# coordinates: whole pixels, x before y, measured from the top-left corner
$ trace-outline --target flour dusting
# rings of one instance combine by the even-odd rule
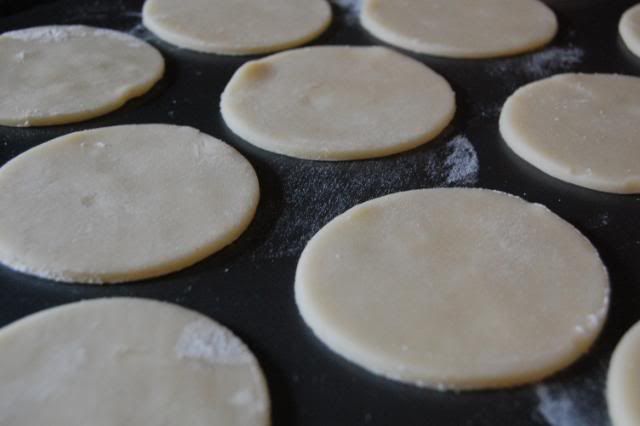
[[[120,41],[127,43],[131,47],[140,47],[144,45],[136,39],[126,34],[117,31],[106,29],[99,29],[88,27],[81,25],[70,25],[68,26],[47,26],[30,28],[7,32],[3,36],[22,41],[29,41],[43,43],[57,43],[73,39],[90,37],[99,38],[107,38]]]
[[[278,258],[298,256],[309,239],[323,226],[337,216],[355,205],[387,194],[419,188],[450,186],[470,186],[477,183],[479,171],[478,157],[472,145],[465,136],[457,136],[445,144],[433,142],[413,151],[393,156],[365,161],[326,162],[297,160],[282,156],[277,158],[272,166],[281,188],[275,197],[270,197],[271,203],[277,203],[272,199],[281,196],[280,205],[271,207],[277,210],[277,216],[266,240],[253,256],[261,258]]]
[[[494,76],[506,76],[510,75],[523,76],[529,79],[538,79],[552,75],[561,72],[571,71],[578,65],[582,63],[585,53],[583,49],[573,46],[566,47],[552,47],[526,56],[503,59],[496,62],[490,65],[489,73]]]
[[[204,361],[211,364],[243,364],[252,362],[252,358],[248,350],[241,341],[234,336],[231,332],[206,320],[198,320],[185,326],[178,340],[175,349],[178,358],[196,359]]]
[[[572,391],[568,390],[551,390],[549,386],[543,385],[539,385],[535,387],[535,392],[538,399],[538,412],[550,426],[573,426],[598,425],[605,426],[609,424],[606,413],[606,410],[598,411],[596,406],[590,402],[586,396],[580,394],[585,392],[584,389]],[[599,395],[601,392],[601,388],[597,387]]]
[[[350,23],[358,21],[361,9],[362,4],[362,0],[331,0],[332,2],[343,10],[345,14],[346,20]]]

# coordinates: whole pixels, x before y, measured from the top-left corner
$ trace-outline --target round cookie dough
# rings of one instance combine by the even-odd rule
[[[427,142],[439,134],[450,122],[455,112],[455,95],[446,80],[419,62],[385,48],[377,47],[344,47],[332,46],[306,48],[286,52],[246,63],[234,75],[222,94],[221,109],[226,124],[237,134],[251,143],[266,150],[298,158],[318,160],[350,160],[378,157],[405,151]]]
[[[223,326],[200,314],[170,304],[141,299],[115,298],[80,302],[42,311],[14,323],[0,330],[0,424],[16,426],[121,425],[182,425],[265,426],[269,425],[269,398],[264,379],[257,361],[244,343]]]
[[[117,109],[130,99],[144,94],[162,77],[164,70],[164,60],[158,51],[148,44],[132,36],[111,30],[74,25],[37,27],[8,32],[0,35],[0,125],[15,126],[40,126],[61,124],[82,121],[102,115]]]
[[[563,181],[591,189],[614,193],[640,193],[640,147],[638,136],[640,132],[640,78],[628,76],[600,74],[563,74],[529,84],[517,90],[505,103],[500,118],[500,130],[506,143],[516,154],[542,171]]]
[[[607,272],[593,246],[577,230],[544,207],[498,192],[474,189],[430,189],[393,194],[361,204],[334,219],[313,237],[302,254],[296,272],[295,295],[300,313],[317,336],[334,351],[374,373],[405,382],[442,389],[475,389],[505,387],[539,380],[569,365],[589,348],[601,329],[607,312],[609,287]]]
[[[117,126],[79,132],[60,137],[29,150],[5,164],[0,170],[0,261],[13,269],[53,280],[89,283],[125,282],[157,276],[184,268],[227,246],[244,231],[254,216],[259,197],[259,185],[253,168],[236,150],[218,140],[189,127],[154,124]]]
[[[640,425],[640,322],[630,329],[615,349],[609,369],[607,383],[607,400],[610,417],[614,426],[635,426]]]
[[[332,17],[330,5],[325,0],[146,0],[143,9],[143,24],[162,39],[177,46],[202,52],[232,55],[242,55],[272,52],[298,46],[315,39],[329,26]]]
[[[637,4],[625,12],[622,17],[619,24],[619,32],[622,39],[629,50],[637,56],[640,56],[640,4]]]
[[[364,0],[360,20],[363,26],[374,36],[393,45],[416,52],[439,56],[457,58],[483,58],[513,55],[539,48],[548,43],[556,34],[558,25],[555,15],[544,3],[536,0]]]

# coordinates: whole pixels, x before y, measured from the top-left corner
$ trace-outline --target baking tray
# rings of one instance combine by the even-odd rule
[[[596,426],[608,424],[603,390],[610,355],[622,334],[640,318],[640,197],[605,194],[565,184],[538,171],[512,154],[499,135],[497,121],[502,103],[518,86],[557,73],[571,71],[640,74],[640,61],[627,51],[617,33],[618,18],[637,0],[547,0],[559,17],[560,33],[545,50],[512,58],[489,60],[452,60],[407,53],[445,76],[457,94],[458,111],[452,124],[433,142],[403,154],[368,161],[328,163],[297,160],[261,151],[231,133],[218,112],[219,96],[234,71],[251,57],[214,56],[178,49],[156,38],[140,24],[141,0],[0,1],[0,32],[31,26],[57,24],[85,24],[121,30],[147,40],[161,51],[167,61],[166,75],[150,93],[103,117],[78,124],[39,128],[0,128],[0,165],[27,149],[58,136],[84,129],[131,123],[170,123],[192,126],[232,144],[253,164],[260,178],[262,197],[255,221],[238,241],[217,254],[181,272],[133,284],[98,287],[54,283],[0,268],[0,325],[4,325],[39,310],[91,297],[133,296],[169,301],[202,312],[227,326],[244,339],[259,358],[270,386],[273,425],[388,425],[489,426],[504,425]],[[612,289],[611,311],[603,333],[589,354],[565,371],[539,384],[507,390],[465,393],[443,392],[409,386],[375,376],[335,355],[313,336],[297,313],[292,292],[297,259],[307,240],[328,221],[351,206],[382,195],[410,189],[444,186],[468,186],[489,188],[516,194],[530,201],[542,203],[581,230],[596,245],[610,273]],[[353,1],[339,0],[333,6],[335,19],[329,30],[312,44],[384,45],[359,27]]]

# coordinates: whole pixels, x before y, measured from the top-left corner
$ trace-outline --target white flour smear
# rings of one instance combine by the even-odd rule
[[[549,426],[577,426],[598,425],[605,426],[610,424],[607,418],[606,411],[602,412],[588,402],[579,391],[553,391],[547,386],[543,385],[539,385],[534,389],[538,398],[538,412],[545,420]]]
[[[522,76],[532,79],[544,78],[557,73],[572,71],[577,65],[581,64],[584,57],[584,49],[572,46],[567,47],[558,47],[548,48],[544,50],[521,57],[504,59],[490,65],[489,73],[494,76],[510,76],[508,75]]]
[[[331,0],[334,4],[341,8],[344,11],[347,22],[351,23],[359,21],[359,15],[360,13],[362,0]]]
[[[298,256],[307,242],[321,227],[340,214],[359,203],[388,194],[412,189],[448,186],[469,186],[477,183],[479,167],[478,158],[472,145],[466,137],[458,136],[445,144],[427,145],[411,152],[385,158],[366,161],[340,162],[323,162],[299,160],[281,157],[272,166],[281,183],[282,208],[266,241],[255,253],[256,258],[278,258]]]

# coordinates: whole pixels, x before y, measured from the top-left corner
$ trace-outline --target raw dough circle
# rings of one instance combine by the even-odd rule
[[[351,160],[384,156],[408,150],[431,140],[447,126],[455,112],[455,96],[446,80],[419,62],[385,48],[377,47],[343,47],[332,46],[306,48],[286,52],[246,63],[234,75],[222,94],[221,109],[226,124],[236,133],[251,143],[269,151],[305,159],[324,160]]]
[[[637,56],[640,56],[640,4],[637,4],[625,12],[622,17],[619,24],[619,33],[629,50]]]
[[[609,413],[614,426],[635,426],[640,425],[640,323],[637,323],[632,329],[628,331],[616,348],[610,363],[607,382],[607,398]]]
[[[232,55],[240,55],[264,53],[285,49],[304,44],[316,38],[330,25],[332,15],[330,5],[324,0],[146,0],[143,9],[143,24],[162,39],[177,46],[203,52]]]
[[[405,382],[437,388],[474,389],[511,386],[539,380],[569,365],[590,347],[601,329],[608,307],[608,276],[596,250],[577,230],[544,207],[498,192],[473,189],[432,189],[397,193],[358,205],[332,221],[314,236],[305,249],[298,264],[295,286],[296,301],[303,318],[319,338],[337,353],[375,373]]]
[[[20,271],[55,280],[90,283],[122,282],[158,276],[184,268],[228,245],[242,233],[253,218],[259,198],[259,185],[253,168],[236,150],[218,140],[192,128],[156,124],[117,126],[79,132],[60,137],[25,152],[4,165],[0,170],[0,262]]]
[[[376,37],[386,42],[409,50],[432,55],[457,58],[482,58],[512,55],[536,49],[548,43],[556,34],[558,25],[555,15],[544,3],[533,0],[364,0],[360,19],[363,26]]]
[[[200,314],[174,305],[141,299],[116,298],[80,302],[42,311],[9,325],[0,331],[0,424],[16,426],[47,425],[51,426],[84,425],[198,425],[265,426],[269,424],[269,396],[259,364],[244,343],[223,326]]]
[[[529,84],[517,90],[505,103],[500,118],[500,130],[508,146],[523,159],[544,172],[561,180],[595,190],[616,193],[640,193],[640,145],[637,138],[640,133],[640,78],[618,75],[596,74],[563,74]]]
[[[0,35],[0,124],[11,126],[44,126],[82,121],[102,115],[117,109],[130,99],[144,94],[162,77],[164,70],[164,60],[158,51],[148,44],[132,36],[111,30],[76,25],[36,27],[8,32]]]

